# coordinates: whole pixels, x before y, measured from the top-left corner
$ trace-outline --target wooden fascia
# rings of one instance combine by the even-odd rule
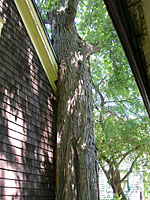
[[[42,25],[37,13],[31,0],[14,0],[14,1],[22,19],[28,33],[35,49],[48,78],[53,89],[53,90],[55,94],[57,90],[55,82],[57,80],[58,76],[58,66],[53,53]]]
[[[1,35],[1,34],[3,26],[6,22],[0,17],[0,37]]]

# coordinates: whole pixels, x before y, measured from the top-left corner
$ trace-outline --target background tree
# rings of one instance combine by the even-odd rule
[[[94,1],[89,0],[81,3],[78,15],[80,19],[79,27],[80,33],[85,40],[89,42],[95,42],[101,46],[101,51],[94,56],[88,58],[89,70],[91,74],[91,81],[93,86],[94,98],[94,112],[95,132],[100,165],[108,180],[108,182],[111,186],[115,195],[123,198],[120,199],[126,199],[126,198],[121,185],[134,169],[138,171],[141,165],[148,167],[145,163],[148,163],[149,146],[150,142],[149,135],[149,120],[138,89],[132,73],[118,38],[104,5],[103,1]],[[129,167],[123,177],[120,175],[120,166],[126,163],[127,161]]]

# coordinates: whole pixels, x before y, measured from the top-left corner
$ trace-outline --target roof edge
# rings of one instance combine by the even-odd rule
[[[14,0],[15,3],[21,17],[28,33],[35,49],[48,78],[54,92],[55,94],[57,90],[57,88],[55,82],[58,78],[58,67],[53,51],[54,53],[54,51],[51,46],[49,40],[48,42],[47,36],[44,29],[43,25],[40,20],[34,5],[33,4],[32,0]]]
[[[142,71],[141,67],[144,67],[139,63],[140,59],[136,57],[134,53],[138,51],[139,57],[141,57],[142,52],[140,52],[140,50],[136,48],[134,42],[130,40],[133,39],[133,34],[132,37],[130,39],[129,36],[127,33],[126,29],[129,28],[126,19],[123,19],[125,20],[125,24],[122,18],[121,14],[121,10],[118,11],[119,7],[118,2],[118,0],[116,4],[116,1],[104,0],[106,7],[111,18],[120,40],[127,58],[129,62],[131,68],[136,81],[142,97],[146,108],[149,115],[150,117],[150,99],[149,92],[148,81],[146,76]],[[143,59],[142,61],[142,65],[144,65],[143,63]],[[131,33],[134,34],[134,32]]]

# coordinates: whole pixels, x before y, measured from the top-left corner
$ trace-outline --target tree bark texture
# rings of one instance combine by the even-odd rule
[[[98,174],[97,152],[94,139],[93,124],[93,110],[92,93],[88,70],[86,64],[86,59],[89,54],[91,54],[91,49],[78,35],[74,23],[74,10],[71,10],[74,5],[64,11],[55,11],[51,17],[52,33],[53,44],[59,63],[59,77],[57,85],[58,89],[57,94],[57,106],[58,111],[57,120],[57,150],[56,195],[56,200],[99,200]]]

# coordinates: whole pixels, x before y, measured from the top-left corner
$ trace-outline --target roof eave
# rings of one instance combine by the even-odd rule
[[[150,89],[147,78],[146,73],[143,69],[145,69],[145,63],[143,59],[143,55],[140,49],[137,45],[136,37],[134,33],[133,27],[131,23],[131,20],[128,19],[129,15],[128,13],[124,13],[125,11],[127,12],[127,9],[125,9],[126,3],[125,5],[125,1],[108,0],[104,0],[105,3],[109,14],[111,18],[118,35],[126,55],[138,86],[144,102],[146,108],[149,115],[150,117]],[[127,18],[124,17],[127,16]]]
[[[22,19],[35,49],[37,53],[43,67],[49,80],[51,85],[54,92],[55,94],[57,90],[57,88],[55,82],[57,80],[58,76],[58,68],[57,64],[53,51],[52,47],[50,46],[50,42],[49,42],[44,29],[43,24],[42,24],[34,5],[33,4],[32,0],[21,0],[23,1],[18,0],[14,0],[14,1]]]

